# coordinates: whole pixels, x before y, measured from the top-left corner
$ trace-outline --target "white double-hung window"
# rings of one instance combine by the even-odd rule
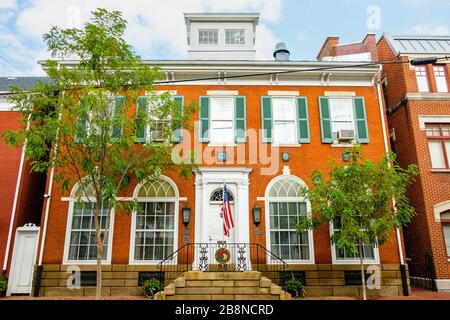
[[[228,44],[245,44],[245,30],[225,30],[225,43]]]
[[[425,66],[416,66],[415,69],[416,76],[418,87],[419,92],[429,92],[429,84],[428,80],[427,67]]]
[[[295,98],[286,97],[280,98],[275,97],[272,99],[273,109],[274,137],[274,145],[281,145],[298,144],[297,131],[296,116],[296,103]]]
[[[234,97],[211,97],[211,121],[210,144],[235,144],[234,127],[234,105],[235,101]]]
[[[331,119],[331,123],[333,138],[336,139],[338,132],[342,130],[351,130],[355,131],[354,115],[353,106],[353,102],[352,98],[332,98],[329,99]]]
[[[433,66],[436,81],[437,89],[438,92],[447,93],[448,91],[447,79],[446,75],[445,66],[441,65],[437,66]]]
[[[218,30],[199,30],[198,36],[199,38],[199,44],[204,45],[218,44]]]

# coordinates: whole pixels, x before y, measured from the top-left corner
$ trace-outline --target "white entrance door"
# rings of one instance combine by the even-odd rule
[[[23,227],[18,228],[16,232],[14,248],[12,258],[7,295],[18,294],[31,294],[34,267],[35,263],[39,233],[39,227],[37,227],[33,224],[28,224]]]
[[[234,228],[230,232],[230,237],[225,237],[223,229],[223,218],[221,214],[221,210],[222,206],[221,204],[210,204],[209,208],[209,243],[215,243],[224,241],[228,243],[234,243]],[[234,205],[230,205],[233,216],[234,218]]]

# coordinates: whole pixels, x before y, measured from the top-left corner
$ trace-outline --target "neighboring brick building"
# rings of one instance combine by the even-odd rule
[[[23,148],[12,148],[0,141],[0,170],[2,178],[0,188],[0,257],[2,265],[2,274],[10,279],[16,276],[16,283],[21,283],[16,286],[15,290],[19,293],[30,293],[31,287],[32,267],[22,269],[16,265],[16,272],[11,274],[9,272],[12,264],[19,259],[22,249],[19,248],[22,243],[15,245],[16,236],[25,237],[31,233],[36,237],[39,229],[41,218],[43,198],[46,180],[45,174],[31,173],[30,163],[23,157]],[[20,126],[20,113],[11,110],[12,104],[8,99],[10,94],[9,86],[15,86],[25,89],[32,87],[39,79],[46,82],[47,78],[28,77],[22,78],[0,78],[0,133],[6,130],[17,130]],[[28,284],[23,286],[24,282]]]
[[[340,44],[339,41],[340,38],[335,36],[327,38],[322,47],[317,57],[317,61],[347,61],[345,62],[355,61],[360,62],[365,61],[369,62],[374,61],[378,61],[378,55],[377,51],[375,34],[367,34],[365,38],[361,42],[348,44]]]
[[[421,172],[416,182],[409,192],[409,196],[416,211],[416,216],[406,230],[406,244],[412,282],[418,285],[427,285],[441,291],[450,291],[450,142],[450,67],[449,60],[440,60],[438,64],[413,67],[407,61],[415,58],[430,57],[442,57],[450,55],[450,37],[427,36],[395,36],[383,35],[377,45],[379,61],[404,61],[404,64],[387,65],[383,66],[383,82],[393,149],[398,155],[398,160],[401,165],[418,164]]]
[[[377,82],[381,69],[377,66],[358,67],[353,62],[299,62],[286,60],[287,50],[275,53],[276,61],[254,61],[255,26],[258,22],[258,14],[187,14],[186,19],[190,57],[197,60],[169,61],[144,61],[147,65],[160,67],[167,80],[202,78],[210,79],[157,86],[158,91],[171,91],[176,101],[199,104],[200,110],[192,120],[200,129],[183,133],[181,147],[197,150],[202,156],[199,169],[191,179],[185,180],[170,172],[164,172],[162,178],[140,185],[132,184],[128,193],[120,197],[135,196],[145,207],[143,214],[116,215],[113,220],[104,263],[104,295],[141,295],[142,280],[159,271],[157,264],[174,252],[179,264],[185,261],[193,269],[204,270],[205,257],[214,264],[217,241],[226,241],[232,255],[231,264],[244,270],[252,270],[256,263],[279,262],[275,255],[283,259],[291,270],[306,282],[308,295],[360,295],[359,258],[336,250],[329,242],[333,226],[297,235],[295,227],[298,216],[307,212],[310,206],[300,193],[301,186],[308,186],[314,169],[329,171],[333,160],[343,161],[343,154],[353,141],[360,143],[366,156],[373,160],[380,160],[388,148],[386,120]],[[82,219],[89,218],[92,210],[78,207],[75,198],[77,186],[71,192],[61,193],[61,187],[48,176],[46,193],[52,196],[46,199],[43,213],[41,239],[37,263],[42,269],[39,294],[45,296],[91,295],[95,292],[89,272],[95,270],[95,247],[88,242],[93,228]],[[381,266],[381,290],[368,290],[371,295],[403,295],[400,267],[402,259],[402,241],[394,236],[392,241],[379,248],[364,247],[365,264]],[[230,239],[223,236],[220,212],[223,183],[227,183],[235,225]],[[83,272],[81,289],[69,290],[66,283],[72,266],[79,266]],[[331,71],[313,71],[285,74],[278,72],[310,68],[345,66]],[[196,243],[194,252],[183,254],[183,245]],[[182,208],[191,208],[190,221],[183,221]],[[235,288],[235,292],[252,293],[256,288]],[[226,77],[259,73],[253,77],[231,78]],[[224,293],[217,298],[226,298],[225,289],[214,288]],[[252,213],[261,209],[261,219]],[[62,61],[61,64],[70,65],[76,61]],[[268,248],[262,255],[256,248]],[[136,108],[148,106],[138,103]],[[146,140],[137,137],[138,143]],[[153,137],[149,129],[147,137]]]

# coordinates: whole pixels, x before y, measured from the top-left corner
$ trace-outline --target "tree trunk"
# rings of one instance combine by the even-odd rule
[[[362,286],[363,300],[366,301],[367,299],[366,284],[365,275],[364,260],[363,253],[362,240],[361,242],[360,240],[359,245],[360,264],[361,274]]]
[[[94,221],[96,233],[96,246],[97,250],[96,261],[97,262],[96,269],[96,299],[100,299],[102,294],[102,271],[103,249],[103,243],[101,235],[100,223],[99,219],[100,207],[96,204],[94,211]]]

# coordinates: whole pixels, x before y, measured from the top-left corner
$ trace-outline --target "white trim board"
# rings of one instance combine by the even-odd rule
[[[281,96],[296,97],[300,96],[300,92],[298,91],[268,91],[268,96]]]
[[[426,124],[429,123],[450,123],[450,115],[419,115],[419,126],[421,131],[426,130]]]
[[[207,92],[207,96],[237,96],[239,95],[239,91],[235,90],[208,90]]]
[[[0,98],[0,112],[3,111],[15,111],[12,109],[14,105],[10,102],[9,103],[8,99]]]

